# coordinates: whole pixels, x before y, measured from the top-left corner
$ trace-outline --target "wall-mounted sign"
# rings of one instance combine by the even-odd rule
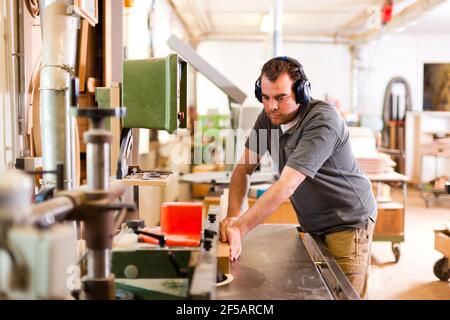
[[[74,9],[77,14],[88,21],[90,25],[95,26],[98,22],[98,0],[75,0],[74,3]]]

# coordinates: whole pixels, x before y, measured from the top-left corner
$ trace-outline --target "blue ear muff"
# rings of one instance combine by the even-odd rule
[[[257,100],[261,103],[262,103],[262,95],[261,82],[261,78],[258,78],[256,82],[255,83],[255,96]]]
[[[276,57],[272,60],[280,60],[289,62],[293,64],[298,67],[300,72],[301,78],[296,81],[293,86],[293,90],[295,95],[296,103],[302,105],[308,105],[311,99],[310,94],[311,96],[311,84],[307,78],[302,66],[298,61],[289,57],[284,56],[280,57]],[[259,77],[255,83],[255,96],[258,101],[262,103],[261,77]]]

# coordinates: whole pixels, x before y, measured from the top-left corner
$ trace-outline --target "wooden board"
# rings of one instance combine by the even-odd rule
[[[81,24],[80,40],[79,59],[78,67],[79,87],[79,91],[84,93],[86,84],[86,67],[87,61],[88,45],[89,25],[87,20],[82,19]]]
[[[220,241],[218,241],[217,252],[217,256],[218,270],[224,274],[230,274],[230,268],[231,270],[230,263],[230,248],[228,243],[224,243]]]
[[[168,175],[170,176],[165,176],[159,179],[150,180],[146,180],[135,178],[126,178],[121,180],[125,185],[134,186],[144,186],[142,187],[148,186],[146,187],[153,186],[161,186],[159,187],[167,186],[172,176],[173,175]]]
[[[275,224],[273,223],[280,224],[299,224],[296,213],[289,200],[287,200],[270,216],[263,221],[264,224]],[[208,212],[209,206],[212,205],[220,205],[220,197],[212,197],[208,196],[204,198],[203,204],[204,202],[204,208],[205,208],[204,212]],[[256,201],[256,199],[250,197],[248,201],[250,208]]]

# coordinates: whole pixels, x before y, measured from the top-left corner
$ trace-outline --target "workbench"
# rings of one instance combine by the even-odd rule
[[[216,299],[224,300],[328,300],[340,298],[345,299],[360,299],[353,289],[345,276],[330,256],[328,252],[317,252],[321,244],[308,246],[312,239],[308,234],[305,241],[301,238],[296,225],[290,224],[264,224],[258,226],[243,238],[243,250],[240,258],[231,265],[231,273],[235,280],[228,284],[216,288]],[[329,270],[337,277],[334,288],[330,287],[321,271],[321,266],[332,260],[325,268]],[[326,257],[321,261],[311,258],[316,256]],[[336,292],[344,293],[340,297],[336,297]]]

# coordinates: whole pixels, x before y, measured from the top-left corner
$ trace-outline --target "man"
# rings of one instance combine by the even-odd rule
[[[275,211],[285,200],[290,199],[303,230],[320,236],[360,296],[364,298],[367,290],[367,278],[373,229],[376,216],[376,204],[370,183],[356,163],[349,140],[349,132],[343,119],[336,108],[309,96],[310,84],[298,60],[286,57],[278,57],[270,60],[263,66],[261,74],[255,85],[255,96],[265,106],[254,126],[254,130],[247,141],[243,156],[234,169],[230,184],[228,216],[221,222],[220,232],[222,241],[228,241],[230,245],[230,261],[236,260],[241,253],[242,239],[252,229]],[[243,214],[240,209],[248,189],[250,176],[257,166],[260,158],[268,151],[279,168],[280,178]]]

